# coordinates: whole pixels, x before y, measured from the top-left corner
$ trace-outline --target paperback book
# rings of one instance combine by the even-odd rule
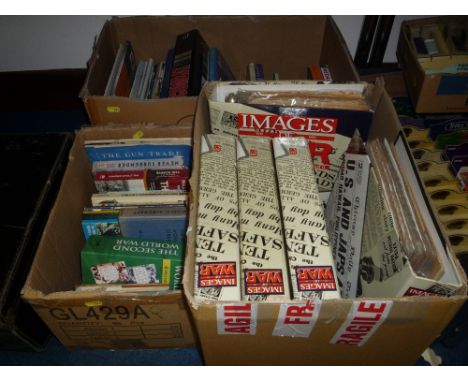
[[[237,150],[237,163],[239,207],[240,243],[241,275],[241,283],[242,299],[249,301],[290,301],[290,297],[288,269],[281,218],[272,148],[270,139],[259,137],[244,137],[238,139]]]
[[[273,146],[276,168],[287,252],[293,296],[293,300],[322,299],[328,299],[341,298],[329,238],[313,169],[311,163],[311,158],[307,142],[304,138],[295,138],[285,137],[273,139]]]
[[[201,146],[197,224],[196,228],[194,298],[199,302],[236,301],[241,300],[240,285],[240,266],[238,210],[238,196],[236,158],[236,138],[226,136],[209,134],[202,137]]]
[[[123,208],[119,216],[119,220],[122,236],[126,237],[143,239],[169,241],[178,241],[185,242],[186,237],[187,219],[187,208],[182,205],[160,205],[158,206],[144,206]]]
[[[159,241],[107,236],[91,236],[85,245],[81,253],[82,279],[82,284],[103,284],[118,283],[141,284],[159,284],[168,285],[171,290],[180,289],[183,271],[184,246],[182,242],[174,241]]]

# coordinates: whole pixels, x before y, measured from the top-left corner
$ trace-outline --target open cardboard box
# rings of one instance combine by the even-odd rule
[[[442,331],[466,300],[466,278],[462,295],[447,297],[417,297],[341,300],[326,300],[318,302],[289,303],[285,304],[261,302],[256,303],[236,302],[197,304],[193,297],[195,257],[195,232],[198,204],[198,186],[200,163],[200,151],[201,135],[209,132],[209,112],[206,85],[199,98],[194,125],[194,157],[191,183],[192,191],[183,286],[197,329],[205,361],[209,365],[368,365],[412,365],[423,352]],[[381,84],[377,83],[375,91],[380,93],[375,112],[369,138],[386,137],[390,142],[394,142],[400,130],[400,125],[391,101]],[[348,333],[347,339],[340,342],[341,334]]]
[[[397,50],[397,57],[403,73],[408,93],[415,109],[416,113],[464,113],[468,112],[468,76],[466,72],[454,74],[449,73],[435,74],[426,74],[419,60],[413,44],[410,40],[409,31],[410,28],[417,28],[426,25],[459,20],[466,22],[467,16],[445,16],[405,21],[402,23],[400,33]],[[429,57],[425,59],[431,61],[439,60],[444,57],[439,57],[431,58]],[[468,62],[468,57],[463,61]],[[455,60],[456,55],[452,56]]]
[[[192,127],[183,125],[163,127],[153,126],[132,125],[124,127],[115,126],[83,128],[77,132],[74,143],[69,155],[69,162],[55,204],[52,209],[27,279],[22,291],[22,297],[32,305],[34,309],[58,339],[69,349],[131,349],[193,346],[195,342],[194,331],[182,291],[174,291],[162,296],[146,293],[142,294],[124,295],[114,292],[77,292],[73,290],[81,281],[80,252],[84,245],[85,241],[81,225],[81,215],[83,208],[91,204],[90,196],[95,190],[90,164],[83,146],[86,139],[99,139],[132,138],[136,132],[141,137],[192,137]]]
[[[89,60],[87,77],[80,94],[92,124],[151,122],[162,124],[175,124],[181,121],[190,122],[196,103],[196,97],[183,97],[148,100],[135,100],[124,97],[103,97],[104,91],[120,43],[130,40],[134,49],[136,61],[151,58],[157,63],[166,59],[167,50],[174,47],[177,35],[195,28],[199,30],[209,46],[218,48],[238,80],[245,80],[248,62],[263,63],[266,79],[272,79],[273,72],[278,72],[281,79],[306,79],[309,64],[327,64],[335,81],[344,81],[357,80],[358,76],[344,41],[332,18],[328,16],[139,16],[132,17],[113,18],[105,23]],[[163,114],[167,108],[177,108],[180,113],[176,116]]]

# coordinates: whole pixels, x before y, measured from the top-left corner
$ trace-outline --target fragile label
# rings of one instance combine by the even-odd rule
[[[386,319],[392,307],[393,301],[354,301],[352,308],[346,320],[330,342],[332,344],[343,344],[356,346],[360,346],[364,345]]]
[[[240,303],[236,304],[217,304],[217,329],[218,335],[236,334],[245,335],[256,335],[257,313],[257,305],[249,303]]]
[[[304,303],[292,304],[286,303],[280,305],[280,309],[277,321],[274,329],[272,335],[275,336],[300,337],[308,338],[318,319],[321,306],[321,300],[309,300]]]

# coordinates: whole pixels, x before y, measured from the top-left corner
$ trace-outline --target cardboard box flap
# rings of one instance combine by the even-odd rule
[[[116,45],[112,40],[111,33],[111,21],[107,20],[104,25],[93,49],[92,55],[88,61],[88,69],[85,81],[79,95],[82,98],[96,94],[103,94],[105,89],[112,66],[114,62],[117,50]]]

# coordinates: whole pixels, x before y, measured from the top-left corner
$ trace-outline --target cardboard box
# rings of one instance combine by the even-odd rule
[[[126,127],[115,126],[84,128],[77,132],[69,157],[69,161],[56,202],[51,211],[27,279],[22,291],[22,297],[32,305],[34,309],[58,339],[69,349],[79,348],[94,349],[131,349],[193,346],[195,342],[191,321],[182,292],[177,290],[166,295],[108,293],[90,292],[77,292],[73,290],[81,281],[80,252],[84,245],[84,238],[81,227],[82,208],[91,204],[90,196],[95,190],[90,164],[84,149],[84,141],[88,139],[130,138],[136,133],[144,137],[191,137],[192,131],[191,126],[164,127],[134,125]]]
[[[174,47],[177,35],[198,28],[209,46],[218,48],[238,80],[246,80],[248,62],[263,63],[265,79],[273,79],[273,72],[279,73],[280,79],[307,79],[307,69],[310,64],[327,64],[335,81],[357,80],[358,76],[344,41],[331,17],[323,16],[143,16],[114,18],[106,22],[101,32],[89,61],[87,77],[80,93],[92,124],[151,122],[162,124],[175,124],[181,121],[188,122],[192,120],[195,108],[196,97],[182,97],[153,100],[133,100],[122,97],[103,97],[104,91],[120,43],[130,40],[134,49],[136,60],[153,58],[154,62],[165,60],[168,49]],[[165,112],[170,104],[171,114]]]
[[[400,33],[397,50],[397,55],[398,61],[402,69],[408,93],[415,109],[416,113],[461,113],[468,112],[468,76],[466,72],[460,73],[426,74],[418,57],[414,44],[410,40],[409,32],[411,28],[417,28],[426,25],[458,20],[468,21],[467,16],[446,16],[406,21],[402,23]],[[433,57],[428,57],[427,60],[431,61]],[[459,54],[452,57],[462,57]],[[468,62],[468,55],[465,61]],[[440,56],[435,59],[441,59]]]
[[[347,364],[352,365],[413,364],[422,353],[442,331],[468,297],[464,295],[449,297],[408,297],[400,298],[309,301],[294,303],[234,302],[197,304],[193,298],[195,238],[195,229],[189,230],[183,286],[197,329],[205,362],[209,365],[302,365]],[[189,227],[195,227],[197,214],[199,159],[201,135],[207,132],[209,124],[209,111],[205,89],[199,97],[194,126],[194,159],[192,175],[192,203],[190,208]],[[389,97],[381,85],[375,88],[380,93],[370,134],[370,139],[385,135],[392,143],[400,131],[400,124]]]

